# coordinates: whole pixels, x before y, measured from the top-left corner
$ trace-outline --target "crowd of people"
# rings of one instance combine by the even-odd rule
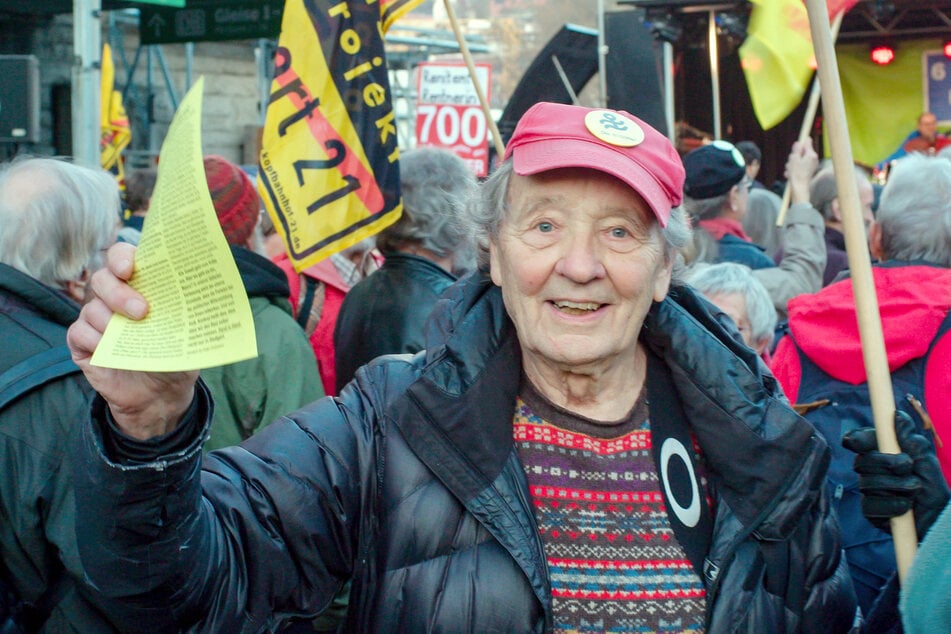
[[[89,362],[112,315],[144,319],[149,301],[129,284],[157,175],[154,169],[131,172],[123,195],[111,174],[57,158],[19,157],[0,165],[0,361],[0,608],[0,632],[425,632],[930,632],[951,630],[951,609],[929,596],[948,596],[951,445],[951,325],[951,159],[913,148],[896,163],[879,198],[863,169],[837,175],[807,141],[792,144],[784,170],[791,204],[755,181],[762,155],[754,143],[706,140],[680,152],[665,136],[627,112],[539,102],[522,116],[498,165],[483,183],[450,151],[422,147],[401,153],[403,216],[379,234],[298,273],[277,241],[252,181],[241,167],[218,155],[203,159],[209,194],[253,311],[258,357],[201,371],[159,373],[105,368]],[[895,396],[899,454],[878,452],[849,263],[870,262]],[[889,519],[914,511],[920,553],[900,588]],[[855,179],[868,250],[846,254],[839,185]]]

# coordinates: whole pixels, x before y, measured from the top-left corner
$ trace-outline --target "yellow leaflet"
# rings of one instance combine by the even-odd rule
[[[117,314],[113,316],[92,359],[94,365],[120,369],[163,372],[193,370],[227,364],[258,356],[252,314],[245,290],[229,247],[218,222],[208,190],[203,166],[201,144],[201,118],[203,77],[189,91],[175,115],[161,149],[156,186],[135,258],[135,273],[130,283],[149,301],[150,311],[144,320],[134,321]]]

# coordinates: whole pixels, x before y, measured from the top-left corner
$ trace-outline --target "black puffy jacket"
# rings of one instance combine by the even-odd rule
[[[545,632],[551,627],[549,578],[521,465],[512,443],[512,417],[521,368],[516,335],[497,290],[486,277],[469,277],[450,290],[435,308],[429,349],[413,357],[389,357],[366,367],[337,399],[323,399],[274,424],[239,446],[211,453],[200,466],[200,425],[210,407],[200,385],[189,424],[196,427],[187,449],[138,465],[119,455],[101,411],[86,436],[80,470],[79,513],[96,521],[81,522],[80,548],[91,577],[103,592],[126,601],[127,611],[119,615],[131,630],[172,631],[183,628],[212,632],[269,631],[289,616],[318,614],[348,579],[352,579],[347,629],[358,632]],[[642,340],[670,369],[670,379],[705,456],[717,502],[712,544],[703,567],[708,590],[708,632],[838,632],[850,627],[856,604],[823,485],[829,450],[811,427],[791,410],[753,353],[734,342],[687,289],[679,289],[649,312]]]

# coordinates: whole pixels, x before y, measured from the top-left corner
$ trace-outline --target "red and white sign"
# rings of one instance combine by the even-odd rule
[[[417,76],[417,86],[416,143],[418,147],[442,147],[452,151],[466,162],[477,176],[486,176],[488,168],[488,125],[466,65],[461,62],[423,62],[418,65]],[[491,70],[491,66],[486,63],[475,64],[476,75],[488,101]]]

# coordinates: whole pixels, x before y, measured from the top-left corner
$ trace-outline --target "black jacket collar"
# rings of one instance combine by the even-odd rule
[[[6,300],[28,307],[28,309],[41,314],[45,319],[67,327],[79,317],[80,305],[60,291],[43,284],[30,276],[5,264],[0,263],[0,296],[5,296]],[[0,313],[5,309],[0,308]]]
[[[699,443],[718,491],[745,524],[760,516],[801,472],[803,461],[821,445],[811,425],[793,412],[773,377],[754,352],[735,340],[708,309],[709,304],[688,287],[674,287],[664,301],[653,306],[645,321],[641,340],[668,365],[691,429]],[[397,402],[393,415],[415,452],[462,501],[478,497],[499,476],[511,452],[513,410],[519,382],[521,356],[515,329],[504,308],[500,292],[486,275],[477,273],[462,279],[446,292],[431,317],[425,366],[420,377]],[[799,483],[810,488],[820,485],[820,481]],[[652,410],[651,417],[665,415]]]

